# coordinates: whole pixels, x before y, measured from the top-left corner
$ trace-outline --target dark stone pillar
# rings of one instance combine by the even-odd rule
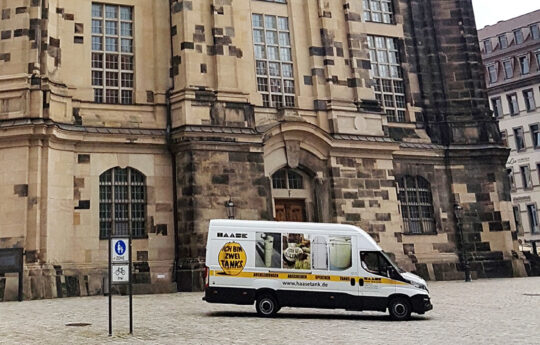
[[[496,122],[491,116],[488,100],[472,4],[470,0],[401,0],[400,4],[405,14],[404,28],[405,32],[405,48],[409,57],[410,71],[419,75],[421,94],[414,96],[415,100],[424,110],[424,120],[427,131],[433,142],[441,144],[469,144],[502,143]]]
[[[222,142],[218,144],[202,140],[187,144],[176,154],[177,164],[178,226],[178,240],[176,244],[179,258],[177,264],[177,286],[179,291],[201,291],[204,287],[204,273],[208,227],[211,219],[227,218],[225,203],[230,198],[235,205],[236,219],[263,220],[270,220],[272,215],[270,201],[271,195],[269,179],[264,176],[264,166],[262,149],[258,151],[253,145]]]

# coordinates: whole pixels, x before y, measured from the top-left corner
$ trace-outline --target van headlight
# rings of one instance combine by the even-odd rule
[[[422,289],[429,292],[427,286],[424,284],[416,282],[410,281],[409,282],[410,284],[417,288]]]

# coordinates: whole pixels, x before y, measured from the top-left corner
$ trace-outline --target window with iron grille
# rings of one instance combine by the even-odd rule
[[[290,169],[284,169],[279,170],[272,175],[272,187],[275,189],[304,189],[303,177],[298,173]]]
[[[256,74],[258,91],[263,95],[263,106],[268,107],[295,107],[295,83],[293,69],[291,43],[288,18],[276,16],[259,14],[253,14],[252,19],[253,30],[254,48],[256,63]]]
[[[387,115],[388,121],[393,122],[406,122],[406,108],[405,87],[402,75],[397,39],[393,38],[378,36],[368,36],[368,43],[371,66],[370,75],[374,82],[374,87],[375,95],[380,104]]]
[[[434,213],[430,183],[425,179],[419,176],[405,176],[398,180],[398,196],[401,203],[402,216],[404,221],[404,227],[405,233],[417,234],[428,233],[435,233],[435,228]]]
[[[375,22],[388,24],[392,24],[393,20],[394,12],[392,4],[392,0],[363,0],[364,16],[364,20],[367,22]]]
[[[141,238],[146,236],[145,230],[146,202],[145,176],[134,169],[130,168],[122,169],[117,167],[107,171],[100,175],[99,182],[100,206],[99,212],[100,226],[100,239],[107,239],[112,229],[114,229],[112,236],[128,236],[131,231],[133,238]]]
[[[92,3],[92,57],[91,61],[92,71],[92,85],[94,92],[94,102],[99,103],[126,104],[133,104],[134,81],[133,26],[133,11],[132,7]]]

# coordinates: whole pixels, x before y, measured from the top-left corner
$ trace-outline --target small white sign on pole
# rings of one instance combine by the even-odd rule
[[[114,263],[128,263],[129,261],[129,239],[112,239],[111,246],[112,246],[111,251],[111,262]]]
[[[112,264],[111,273],[112,284],[119,283],[129,283],[129,264]]]

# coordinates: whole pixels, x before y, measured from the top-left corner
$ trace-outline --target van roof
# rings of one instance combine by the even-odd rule
[[[342,233],[360,234],[372,246],[380,250],[380,248],[370,235],[360,228],[349,224],[325,223],[292,222],[263,221],[251,220],[219,219],[214,219],[210,221],[210,228],[215,227],[256,228],[261,230],[268,229],[272,230],[287,229],[293,229],[296,231],[308,230],[331,231],[338,231]]]

